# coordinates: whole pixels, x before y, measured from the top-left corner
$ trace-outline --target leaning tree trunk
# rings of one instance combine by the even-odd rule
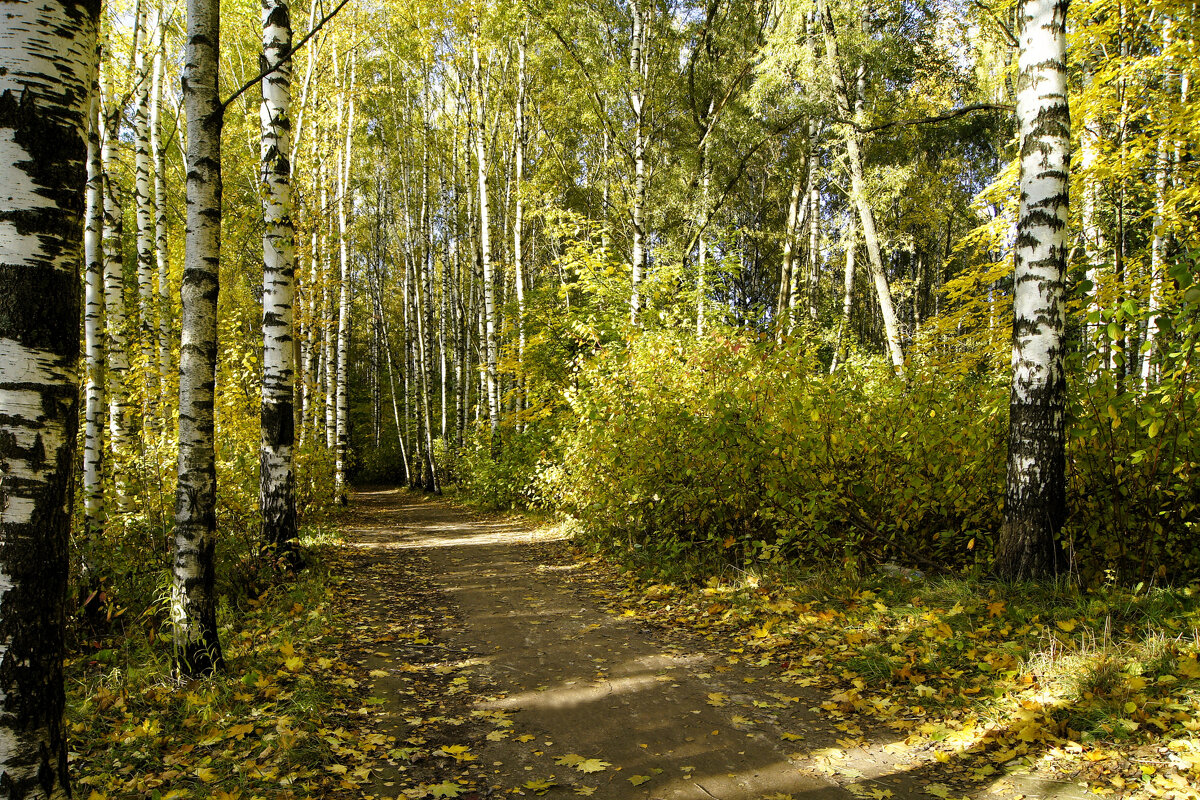
[[[0,460],[0,681],[0,790],[6,798],[64,798],[69,796],[64,709],[63,661],[73,460],[78,412],[77,370],[80,316],[79,267],[83,229],[87,114],[94,92],[99,3],[70,0],[6,2],[0,34],[0,180],[5,200],[0,210]]]
[[[1068,0],[1021,0],[1018,6],[1020,33],[1017,112],[1020,140],[1020,202],[1015,249],[1014,290],[1013,369],[1004,521],[997,546],[997,572],[1009,580],[1057,574],[1065,566],[1055,540],[1065,516],[1065,446],[1064,417],[1066,390],[1062,345],[1065,317],[1062,299],[1065,279],[1070,141],[1066,54],[1066,20]]]
[[[88,115],[86,206],[83,242],[85,274],[85,309],[84,313],[85,373],[84,444],[82,486],[84,494],[85,539],[101,531],[104,515],[104,490],[102,477],[104,409],[104,350],[103,323],[104,297],[102,252],[103,214],[103,170],[100,157],[102,120],[99,114],[98,87],[93,87],[93,100]]]
[[[214,414],[222,181],[220,167],[223,114],[218,95],[219,0],[188,0],[183,82],[187,122],[187,164],[185,257],[181,291],[182,310],[179,400],[178,477],[175,506],[175,549],[171,605],[176,667],[180,674],[190,676],[209,674],[224,667],[216,623],[215,567],[214,563],[216,482],[214,432]]]
[[[894,371],[901,379],[905,378],[904,358],[901,346],[899,327],[886,275],[873,211],[867,198],[857,131],[849,125],[845,125],[845,141],[851,176],[851,195],[859,214],[861,229],[868,256],[868,261],[875,286],[887,344]],[[839,116],[850,120],[851,109],[848,89],[842,73],[832,15],[826,0],[821,0],[819,11],[823,28],[827,64],[832,75]]]
[[[263,67],[275,69],[262,79],[261,126],[261,190],[264,196],[263,359],[260,459],[260,493],[263,544],[273,549],[277,557],[294,560],[296,552],[295,480],[293,466],[294,424],[294,387],[293,309],[294,295],[294,236],[290,174],[291,50],[292,34],[289,10],[286,0],[263,0]]]

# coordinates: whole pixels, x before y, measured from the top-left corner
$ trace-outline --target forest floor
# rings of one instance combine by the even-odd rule
[[[376,728],[401,743],[400,756],[377,770],[366,794],[381,797],[488,797],[509,794],[676,800],[777,800],[811,798],[1077,797],[1084,794],[1070,781],[1039,778],[1028,770],[966,769],[904,744],[906,733],[822,709],[835,693],[811,686],[730,642],[677,625],[657,623],[617,602],[627,588],[616,571],[578,555],[555,528],[532,525],[522,519],[475,516],[446,501],[394,490],[359,492],[345,529],[354,548],[347,587],[360,630],[377,633],[361,654],[373,680],[371,694],[381,699]]]
[[[87,800],[393,800],[592,796],[612,800],[1019,800],[1026,798],[1200,799],[1200,588],[1088,591],[925,576],[893,568],[874,575],[804,575],[731,569],[704,579],[642,575],[580,550],[559,528],[515,515],[479,515],[452,501],[394,489],[358,491],[336,534],[319,524],[308,530],[308,568],[247,587],[245,575],[230,575],[218,622],[228,668],[214,677],[186,682],[172,678],[164,606],[127,610],[110,598],[108,611],[78,627],[67,667],[67,718],[76,795]]]

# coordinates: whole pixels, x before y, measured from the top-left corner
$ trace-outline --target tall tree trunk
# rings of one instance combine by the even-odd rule
[[[70,796],[64,705],[63,661],[73,462],[78,423],[79,267],[83,229],[87,118],[94,94],[99,3],[70,0],[6,3],[0,30],[0,142],[4,142],[0,178],[5,200],[0,213],[0,404],[0,459],[3,463],[0,487],[0,730],[0,786],[6,798],[59,799]]]
[[[484,101],[485,91],[482,80],[479,21],[477,16],[473,21],[472,51],[473,79],[475,90],[474,106],[478,196],[480,259],[482,269],[484,330],[483,336],[486,364],[486,390],[488,405],[488,419],[494,447],[498,445],[500,395],[497,362],[495,283],[491,256],[490,233],[490,203],[488,193],[488,167]]]
[[[343,506],[348,503],[345,475],[349,445],[347,381],[348,377],[350,268],[348,249],[348,234],[346,208],[349,198],[349,183],[352,161],[352,136],[355,116],[354,85],[356,70],[355,58],[352,53],[346,89],[347,116],[342,161],[339,166],[338,191],[338,230],[340,271],[337,340],[336,400],[335,499]]]
[[[103,187],[104,175],[100,157],[102,117],[99,113],[98,86],[93,88],[93,101],[88,114],[87,137],[87,169],[85,227],[83,238],[85,277],[84,337],[85,341],[85,387],[84,442],[82,486],[84,494],[85,537],[90,537],[102,530],[104,514],[104,489],[102,475],[104,410],[104,340],[103,333],[104,289],[101,239],[103,232]]]
[[[851,211],[847,224],[847,231],[845,243],[845,264],[843,286],[843,298],[842,311],[839,321],[833,356],[830,368],[830,374],[834,373],[844,356],[847,331],[850,325],[853,299],[853,293],[856,263],[857,237],[857,228],[855,215]]]
[[[151,409],[156,405],[158,372],[155,357],[156,332],[154,278],[154,213],[152,191],[152,157],[150,145],[150,98],[151,80],[145,56],[151,41],[149,26],[149,0],[140,0],[135,25],[142,34],[142,46],[134,45],[134,183],[136,272],[138,289],[138,319],[137,342],[141,361],[137,371],[140,376],[143,426],[148,429],[154,425]]]
[[[631,37],[630,75],[631,79],[630,98],[633,114],[634,144],[633,152],[634,166],[634,193],[631,213],[633,232],[631,256],[631,285],[630,318],[632,324],[637,325],[641,307],[641,287],[646,261],[645,230],[644,220],[646,192],[645,157],[646,138],[644,109],[647,59],[644,51],[646,42],[644,13],[639,0],[630,0],[630,7],[632,20]]]
[[[187,124],[187,203],[184,270],[181,290],[182,310],[179,401],[178,476],[175,506],[175,550],[171,610],[177,671],[186,676],[206,675],[223,668],[224,662],[216,625],[215,564],[214,560],[216,489],[214,415],[222,185],[220,140],[223,120],[218,91],[218,64],[220,17],[218,0],[187,0],[187,29],[183,79]]]
[[[105,133],[102,148],[104,208],[103,244],[106,351],[106,390],[109,406],[109,432],[115,497],[118,511],[124,514],[132,510],[132,501],[128,478],[134,447],[132,410],[129,395],[130,372],[124,280],[124,268],[122,243],[123,217],[114,176],[121,110],[118,104],[113,101],[105,111]]]
[[[868,261],[875,286],[888,349],[894,371],[901,379],[905,378],[904,359],[900,340],[899,327],[889,288],[873,211],[866,196],[862,163],[857,132],[851,125],[845,125],[845,140],[851,178],[852,197],[859,214],[861,228],[868,255]],[[832,14],[826,0],[820,0],[819,13],[823,27],[826,59],[833,80],[839,116],[849,120],[851,110],[848,91],[842,72]]]
[[[323,331],[322,352],[323,368],[321,372],[324,402],[324,428],[326,449],[332,453],[336,447],[337,412],[336,399],[337,371],[336,342],[336,309],[333,303],[332,289],[335,273],[331,258],[326,258],[326,224],[319,224],[320,238],[321,261],[324,265],[324,278],[321,283],[322,289]],[[328,171],[322,161],[321,170],[320,207],[328,211]]]
[[[171,375],[170,327],[172,316],[170,312],[170,281],[168,247],[168,225],[166,209],[166,151],[161,141],[161,113],[165,26],[160,8],[157,40],[154,54],[150,114],[150,148],[154,169],[154,199],[155,253],[158,278],[158,366],[160,413],[164,421],[163,428],[167,427],[166,420],[170,418],[166,401],[169,394]]]
[[[261,128],[261,190],[264,198],[263,351],[260,463],[260,498],[262,517],[262,542],[292,563],[296,556],[296,535],[295,481],[293,462],[294,428],[294,358],[293,335],[294,271],[294,233],[290,174],[291,146],[291,121],[292,33],[289,8],[285,0],[263,0],[263,67],[275,69],[262,79]]]
[[[1062,301],[1065,275],[1070,149],[1070,123],[1067,93],[1066,38],[1067,0],[1020,0],[1017,13],[1020,24],[1017,115],[1020,137],[1021,171],[1014,282],[1013,372],[1004,521],[997,547],[997,572],[1009,580],[1056,574],[1065,567],[1055,540],[1065,516],[1065,450],[1064,417],[1066,390],[1062,345],[1065,316]]]
[[[1161,326],[1160,314],[1164,298],[1166,279],[1164,265],[1166,242],[1166,233],[1163,228],[1167,210],[1167,189],[1170,177],[1170,142],[1165,130],[1159,134],[1154,168],[1155,176],[1155,207],[1152,225],[1151,244],[1149,311],[1146,334],[1147,348],[1142,358],[1141,378],[1143,391],[1148,391],[1157,380],[1157,368],[1160,330]],[[1171,19],[1163,20],[1163,52],[1169,52],[1172,41]],[[1165,95],[1170,90],[1172,71],[1169,65],[1163,72],[1163,90]]]
[[[524,358],[526,343],[526,313],[523,230],[524,226],[524,202],[523,191],[525,154],[527,143],[527,134],[525,128],[525,112],[527,76],[526,71],[528,24],[522,26],[518,46],[517,100],[515,110],[514,134],[515,144],[514,189],[513,254],[515,291],[517,302],[518,367],[519,395],[518,407],[520,411],[526,407]]]
[[[777,296],[776,315],[778,334],[781,339],[791,328],[792,293],[791,288],[793,271],[795,267],[795,233],[799,211],[801,194],[806,180],[803,176],[797,176],[792,185],[784,233],[780,283]]]

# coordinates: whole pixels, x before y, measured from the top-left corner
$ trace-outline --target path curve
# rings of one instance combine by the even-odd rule
[[[604,800],[847,800],[865,795],[864,782],[892,798],[925,796],[901,770],[865,752],[833,770],[812,755],[833,744],[836,732],[823,727],[812,710],[820,701],[743,664],[730,668],[724,654],[698,637],[663,637],[636,620],[610,614],[588,600],[575,574],[581,565],[561,555],[553,530],[535,530],[519,519],[480,518],[448,502],[397,489],[357,492],[346,529],[352,544],[370,555],[363,569],[381,568],[397,559],[415,557],[440,590],[449,614],[441,635],[470,686],[473,712],[513,722],[471,746],[488,783],[480,796],[501,796],[531,780],[556,784],[546,796],[587,795]],[[395,686],[387,652],[375,652],[370,663],[378,676],[372,692],[387,701]],[[391,729],[403,733],[403,719],[393,719]],[[599,760],[573,767],[578,758]],[[805,731],[782,739],[782,731]]]

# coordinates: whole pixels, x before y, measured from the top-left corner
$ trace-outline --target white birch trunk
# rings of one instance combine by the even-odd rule
[[[481,61],[479,47],[479,20],[475,17],[472,44],[472,57],[475,94],[474,103],[479,222],[480,259],[482,270],[484,309],[484,329],[483,333],[486,364],[486,389],[489,425],[493,438],[498,435],[500,397],[497,364],[495,289],[491,255],[490,232],[490,202],[488,194],[488,167],[484,102],[485,93],[482,81]]]
[[[337,338],[336,381],[336,440],[335,463],[335,498],[342,506],[348,503],[345,475],[349,441],[348,434],[348,398],[347,391],[349,335],[349,296],[350,284],[346,206],[349,201],[349,182],[352,160],[352,137],[355,111],[354,86],[356,65],[352,54],[346,90],[347,115],[344,145],[338,180],[338,228],[340,271]]]
[[[137,341],[140,357],[137,372],[140,377],[143,425],[149,426],[152,416],[150,412],[157,394],[157,365],[154,358],[155,297],[154,286],[154,213],[152,193],[152,158],[150,142],[150,102],[151,78],[145,57],[146,45],[152,40],[149,31],[149,0],[143,0],[138,5],[138,14],[134,21],[142,35],[141,45],[135,44],[134,57],[134,181],[136,273],[139,299]]]
[[[85,373],[84,445],[82,485],[84,496],[85,534],[90,536],[102,530],[104,514],[104,492],[102,470],[103,451],[104,403],[104,332],[103,328],[104,296],[102,246],[103,224],[103,186],[104,176],[100,153],[102,117],[99,113],[99,95],[96,87],[88,116],[87,155],[87,177],[83,244],[85,272],[85,309],[84,313]]]
[[[1155,209],[1152,223],[1149,306],[1146,335],[1147,346],[1143,354],[1141,366],[1141,376],[1143,391],[1148,391],[1157,380],[1158,352],[1161,323],[1160,313],[1164,299],[1166,280],[1164,261],[1166,246],[1166,232],[1164,226],[1167,208],[1167,189],[1171,172],[1169,139],[1164,131],[1158,138],[1155,162]],[[1168,17],[1163,23],[1163,52],[1169,52],[1172,40],[1171,21]],[[1169,66],[1163,72],[1163,89],[1165,94],[1170,90],[1172,70]]]
[[[6,2],[0,29],[0,178],[4,199],[0,212],[0,399],[0,619],[0,783],[5,797],[32,800],[67,798],[70,793],[64,710],[63,661],[73,460],[77,431],[80,303],[79,274],[83,228],[87,116],[94,93],[99,3],[71,0]]]
[[[835,372],[844,353],[846,335],[850,325],[853,300],[853,292],[856,266],[857,234],[856,218],[853,212],[848,217],[845,251],[845,264],[843,280],[843,300],[842,311],[838,327],[833,357],[830,368],[830,375]]]
[[[646,64],[644,49],[645,43],[645,22],[642,9],[638,0],[631,0],[630,5],[632,19],[630,69],[631,85],[630,98],[633,115],[634,141],[633,155],[634,161],[634,192],[631,212],[633,232],[631,255],[631,285],[630,318],[632,324],[637,325],[641,307],[641,289],[646,261],[644,214],[646,191],[645,158],[645,117],[644,113]]]
[[[525,114],[527,74],[526,69],[528,29],[527,23],[522,28],[518,44],[517,98],[515,110],[515,140],[513,253],[515,292],[517,301],[518,369],[520,388],[519,409],[523,411],[527,404],[524,388],[525,384],[524,357],[526,342],[525,320],[526,312],[523,233],[524,225],[524,201],[523,192],[525,151],[527,145],[525,125]],[[443,358],[443,376],[445,371]]]
[[[261,126],[261,191],[264,197],[263,272],[263,362],[260,461],[260,496],[263,544],[274,549],[276,556],[295,560],[296,550],[295,476],[293,466],[294,423],[294,358],[293,335],[294,271],[294,231],[292,219],[291,161],[291,59],[292,35],[290,13],[286,0],[263,0],[263,67],[275,69],[262,79]]]
[[[1017,13],[1020,22],[1017,109],[1020,143],[1020,204],[1015,245],[1013,367],[1004,521],[997,547],[997,571],[1007,578],[1016,579],[1056,574],[1066,566],[1055,540],[1065,516],[1065,445],[1064,422],[1066,391],[1062,344],[1065,316],[1062,301],[1065,277],[1070,141],[1066,54],[1067,0],[1020,0]]]
[[[114,490],[118,510],[124,514],[132,509],[127,473],[133,452],[132,409],[129,397],[130,372],[122,247],[123,216],[113,175],[116,159],[116,146],[119,133],[120,109],[114,105],[105,110],[105,128],[102,150],[104,224],[103,229],[103,257],[105,314],[106,390],[109,406],[108,416]]]
[[[158,359],[160,414],[166,421],[170,416],[165,402],[170,395],[171,367],[171,299],[168,245],[168,225],[166,209],[166,150],[161,140],[161,117],[165,27],[160,10],[157,42],[153,59],[153,74],[150,113],[150,147],[154,170],[154,194],[155,254],[157,273],[158,307]]]
[[[188,0],[183,82],[187,124],[187,164],[185,257],[181,290],[182,307],[179,388],[178,473],[175,507],[175,545],[170,613],[173,629],[176,667],[180,674],[191,676],[207,674],[223,668],[223,656],[217,630],[214,555],[216,532],[215,510],[216,490],[214,415],[222,185],[221,166],[222,113],[218,93],[218,64],[220,17],[218,0]]]

